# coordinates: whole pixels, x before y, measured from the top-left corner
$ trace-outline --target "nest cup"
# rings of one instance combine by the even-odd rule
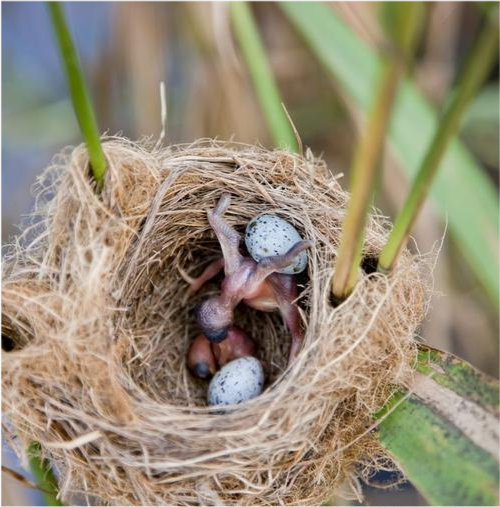
[[[385,242],[389,223],[375,212],[369,216],[364,251],[366,269],[351,296],[337,307],[332,304],[330,288],[348,196],[321,160],[247,145],[204,141],[161,149],[116,138],[106,138],[103,143],[109,167],[101,193],[93,185],[84,146],[62,153],[38,180],[36,206],[20,237],[8,248],[3,267],[2,327],[12,349],[2,355],[3,410],[9,439],[22,457],[29,442],[38,440],[60,475],[60,495],[65,502],[131,505],[233,505],[318,504],[334,493],[342,483],[344,495],[359,497],[358,476],[367,478],[377,465],[388,460],[373,434],[373,415],[396,389],[409,383],[416,354],[414,335],[427,310],[430,292],[429,259],[405,251],[392,274],[385,275],[369,270]],[[207,221],[207,209],[213,208],[224,191],[233,197],[225,218],[243,234],[248,221],[260,213],[275,213],[291,222],[314,245],[308,252],[308,272],[299,279],[299,303],[305,334],[303,347],[294,365],[285,369],[291,339],[278,313],[260,313],[245,307],[237,308],[235,321],[257,340],[266,375],[266,387],[260,396],[221,414],[206,406],[207,383],[193,378],[186,368],[186,350],[199,331],[194,318],[194,305],[218,290],[217,278],[196,296],[189,296],[183,274],[197,276],[208,262],[220,256],[220,247]]]

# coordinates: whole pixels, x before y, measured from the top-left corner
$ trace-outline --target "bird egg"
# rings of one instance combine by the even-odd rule
[[[249,253],[252,257],[257,262],[266,257],[286,254],[295,244],[302,240],[301,236],[294,226],[285,220],[275,215],[265,214],[252,219],[248,224],[246,228],[245,239],[245,243]],[[305,270],[307,265],[307,251],[303,251],[295,257],[294,262],[282,269],[278,270],[279,273],[288,274],[296,274]]]
[[[231,361],[221,368],[214,376],[209,384],[208,393],[208,405],[223,405],[238,404],[258,396],[262,391],[264,383],[264,373],[263,368],[259,360],[253,357],[247,356]]]

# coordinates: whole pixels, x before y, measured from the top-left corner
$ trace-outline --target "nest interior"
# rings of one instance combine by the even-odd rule
[[[389,223],[374,211],[369,217],[364,251],[366,269],[352,295],[338,307],[331,306],[330,287],[348,195],[321,160],[253,146],[206,141],[160,149],[114,137],[103,139],[109,166],[103,190],[98,193],[89,174],[87,155],[83,146],[63,152],[37,181],[35,210],[3,258],[2,329],[11,350],[2,354],[3,419],[13,446],[23,455],[29,442],[36,440],[59,471],[61,497],[68,502],[132,505],[176,505],[221,504],[232,505],[319,504],[344,482],[350,494],[359,497],[357,477],[369,475],[386,457],[372,432],[373,414],[396,388],[408,384],[416,351],[413,335],[426,313],[430,294],[429,259],[404,252],[394,272],[385,276],[370,269],[386,239]],[[260,396],[222,414],[205,405],[207,384],[190,376],[184,361],[189,343],[198,333],[193,311],[196,304],[219,289],[217,279],[192,298],[181,272],[197,276],[206,264],[220,255],[220,248],[207,220],[207,209],[213,208],[224,190],[233,197],[225,218],[242,233],[248,220],[261,213],[275,213],[290,221],[314,246],[308,253],[308,274],[299,278],[299,301],[305,334],[304,347],[292,367],[285,369],[290,339],[279,315],[238,307],[235,321],[256,339],[266,372],[267,386]]]

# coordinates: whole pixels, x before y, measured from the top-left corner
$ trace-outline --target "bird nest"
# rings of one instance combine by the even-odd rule
[[[6,433],[21,456],[31,441],[37,441],[59,473],[60,495],[64,501],[124,505],[284,505],[320,503],[346,483],[351,494],[358,494],[357,477],[366,477],[389,459],[377,443],[373,415],[396,389],[408,384],[417,352],[413,336],[426,311],[429,298],[429,261],[405,250],[390,275],[375,272],[376,259],[387,238],[388,223],[374,211],[368,218],[362,274],[352,295],[340,305],[332,304],[331,283],[348,196],[321,160],[253,146],[207,141],[161,149],[116,138],[105,138],[103,144],[109,167],[102,191],[97,191],[90,175],[85,147],[63,152],[38,180],[36,206],[22,233],[9,248],[3,262],[2,329],[8,353],[2,354],[3,409]],[[192,377],[186,367],[186,352],[197,330],[194,306],[219,288],[217,279],[193,297],[181,273],[197,276],[209,262],[220,255],[220,247],[207,220],[207,209],[212,209],[224,191],[233,197],[225,219],[241,233],[251,218],[261,213],[275,213],[291,222],[304,238],[312,241],[306,274],[299,276],[299,305],[306,337],[296,361],[287,369],[290,336],[278,314],[258,312],[246,307],[237,308],[235,321],[256,340],[267,378],[263,394],[234,408],[218,414],[206,405],[207,383]]]

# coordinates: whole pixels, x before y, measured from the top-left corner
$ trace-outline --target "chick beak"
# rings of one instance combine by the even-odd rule
[[[187,366],[194,376],[204,379],[211,377],[217,371],[217,366],[214,355],[212,351],[210,342],[204,335],[200,335],[195,338],[188,351],[187,356]]]

